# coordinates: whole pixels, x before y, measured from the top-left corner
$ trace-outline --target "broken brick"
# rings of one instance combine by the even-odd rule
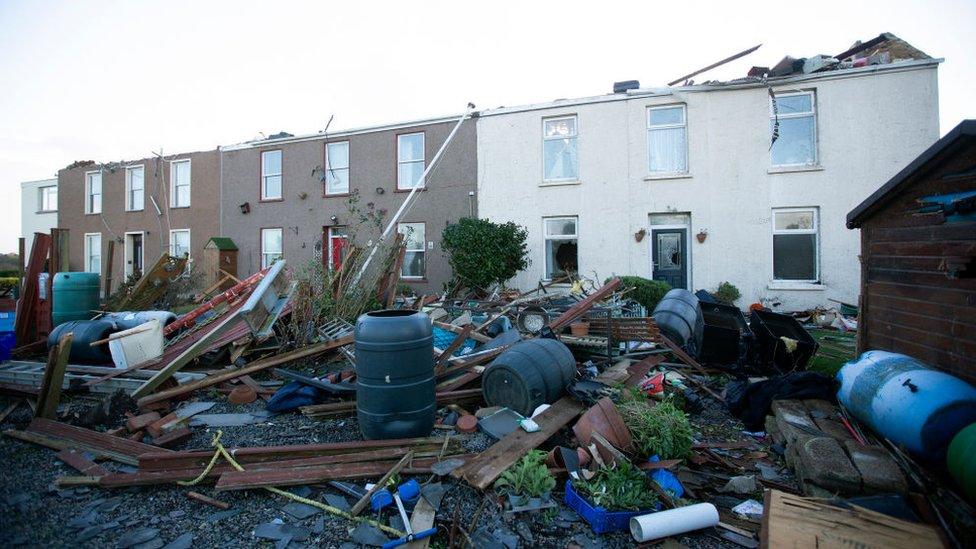
[[[184,441],[192,436],[192,431],[184,426],[183,428],[177,429],[153,438],[153,444],[160,447],[169,448],[179,443]]]
[[[177,413],[172,412],[167,415],[157,420],[146,426],[147,431],[153,438],[159,437],[163,432],[163,426],[172,421],[178,419]]]
[[[126,427],[130,433],[134,433],[142,430],[152,423],[161,419],[159,412],[150,412],[141,415],[129,418],[126,422]]]

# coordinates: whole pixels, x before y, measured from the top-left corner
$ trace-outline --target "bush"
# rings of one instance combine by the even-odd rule
[[[621,276],[621,289],[634,288],[626,295],[646,307],[648,315],[652,312],[667,292],[673,288],[666,282],[652,280],[636,276]]]
[[[6,295],[13,292],[17,285],[20,277],[15,276],[9,277],[5,276],[0,278],[0,295]]]
[[[484,220],[469,218],[461,218],[458,223],[448,225],[444,230],[442,236],[442,247],[446,251],[456,279],[465,287],[473,289],[486,289],[496,283],[501,284],[513,277],[528,266],[527,232],[525,228],[511,222],[499,224]]]
[[[644,457],[658,455],[662,460],[671,459],[681,459],[687,457],[690,453],[693,437],[691,426],[686,414],[675,406],[669,398],[653,406],[644,401],[633,400],[619,405],[619,410],[632,436],[634,444]]]
[[[737,287],[727,281],[725,281],[718,285],[718,287],[714,294],[715,298],[720,302],[729,305],[733,305],[741,296],[740,292]]]
[[[532,450],[505,471],[494,484],[495,489],[500,493],[532,497],[539,497],[551,491],[556,485],[555,479],[546,466],[545,462],[547,453],[539,450]]]

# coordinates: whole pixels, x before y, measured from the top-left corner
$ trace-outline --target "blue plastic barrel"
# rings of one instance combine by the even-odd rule
[[[15,312],[10,311],[8,312],[0,312],[0,361],[10,360],[13,348],[16,346],[15,325]]]
[[[841,384],[838,394],[839,401],[859,419],[867,424],[875,431],[923,460],[944,463],[948,445],[958,432],[976,420],[976,388],[955,376],[933,369],[912,357],[890,352],[873,350],[863,353],[858,360],[846,363],[836,375]]]

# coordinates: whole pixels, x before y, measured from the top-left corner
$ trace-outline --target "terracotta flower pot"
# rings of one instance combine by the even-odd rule
[[[582,337],[588,335],[589,331],[589,322],[577,322],[570,325],[571,335],[577,337]]]

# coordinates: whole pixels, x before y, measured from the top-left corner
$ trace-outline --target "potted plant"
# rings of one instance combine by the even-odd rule
[[[651,480],[640,470],[629,463],[624,462],[614,466],[603,466],[589,479],[568,480],[566,486],[565,503],[576,511],[588,522],[595,533],[600,534],[628,528],[630,518],[652,512],[660,506],[655,492],[650,485]]]
[[[494,484],[495,489],[498,493],[508,496],[511,508],[529,507],[542,508],[550,502],[550,492],[556,486],[556,481],[545,464],[547,453],[539,450],[532,450],[503,473]]]

